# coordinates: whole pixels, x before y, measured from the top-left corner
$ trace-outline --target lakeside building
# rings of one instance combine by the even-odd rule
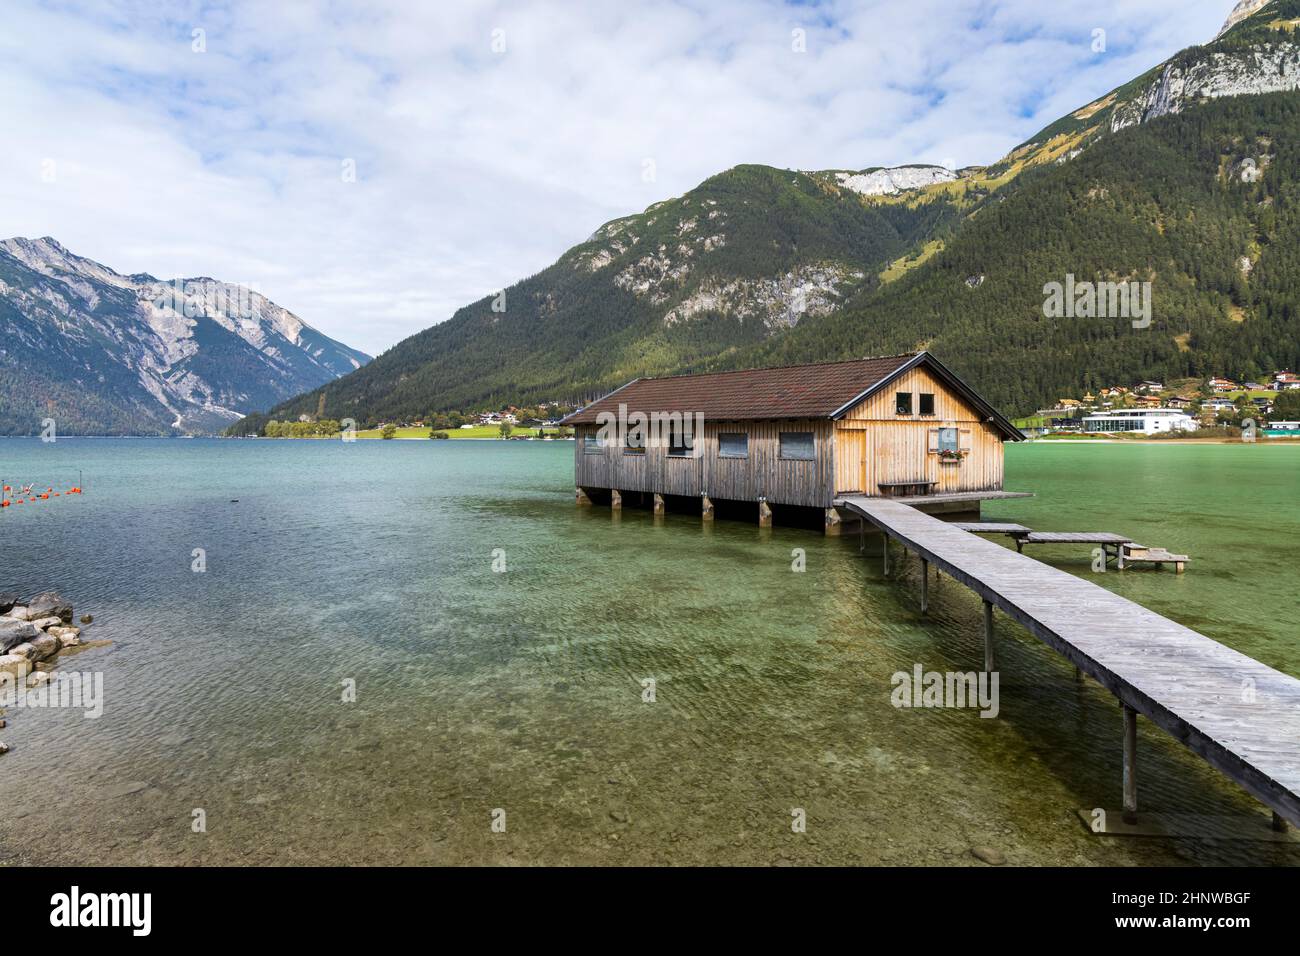
[[[1170,408],[1138,408],[1091,414],[1085,417],[1082,426],[1084,432],[1098,434],[1122,432],[1138,432],[1147,435],[1180,431],[1196,431],[1199,426],[1196,420],[1185,412]]]
[[[606,501],[619,508],[628,492],[653,496],[656,512],[671,504],[712,515],[714,501],[757,503],[760,522],[771,522],[771,505],[823,510],[827,532],[835,534],[843,519],[833,503],[842,495],[917,497],[965,496],[966,510],[978,510],[980,496],[991,497],[1003,490],[1003,442],[1024,440],[1022,432],[928,352],[828,363],[635,380],[562,420],[576,429],[575,482],[579,502]]]

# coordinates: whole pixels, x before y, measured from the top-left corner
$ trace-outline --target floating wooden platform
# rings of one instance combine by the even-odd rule
[[[1122,535],[1109,532],[1031,532],[1023,537],[1022,543],[1027,544],[1087,543],[1117,545],[1130,543],[1132,539]]]
[[[1124,812],[1136,816],[1136,714],[1146,716],[1272,809],[1279,829],[1285,820],[1300,825],[1300,681],[1084,579],[1059,570],[912,508],[898,500],[853,496],[836,503],[878,527],[886,535],[885,559],[888,563],[888,538],[893,538],[981,596],[985,604],[986,670],[994,670],[992,608],[999,608],[1119,698],[1124,708]]]
[[[949,522],[951,526],[967,532],[980,534],[1025,535],[1032,533],[1032,529],[1025,526],[1013,523],[987,522]]]

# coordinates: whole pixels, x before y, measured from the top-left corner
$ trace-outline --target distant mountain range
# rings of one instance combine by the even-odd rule
[[[73,254],[52,238],[0,240],[0,435],[39,434],[44,420],[53,418],[58,434],[158,435],[215,433],[253,411],[265,408],[363,367],[371,358],[328,337],[253,290],[208,278],[160,280],[148,274],[122,275],[101,264]]]
[[[257,433],[268,420],[319,414],[371,423],[540,400],[583,401],[642,375],[845,358],[928,347],[999,405],[1018,413],[1092,386],[1213,373],[1249,377],[1300,364],[1300,152],[1300,42],[1300,0],[1244,0],[1212,42],[1185,51],[1051,125],[991,166],[952,170],[934,166],[804,172],[744,165],[714,176],[689,193],[604,225],[548,268],[400,343],[364,368],[238,423],[232,434]],[[1138,330],[1125,318],[1046,318],[1043,286],[1067,279],[1152,282],[1153,318]]]

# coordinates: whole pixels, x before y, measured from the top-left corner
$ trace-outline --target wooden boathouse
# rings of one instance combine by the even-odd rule
[[[714,502],[745,502],[756,506],[760,524],[771,524],[772,506],[822,510],[827,533],[838,534],[845,519],[857,519],[835,505],[844,496],[899,497],[928,510],[977,511],[980,500],[1003,496],[1003,442],[1024,440],[1024,434],[926,350],[902,355],[836,362],[634,380],[563,420],[575,428],[575,483],[580,504],[606,500],[616,509],[630,492],[651,497],[656,512],[663,512],[666,497],[696,500],[705,519],[713,517]]]

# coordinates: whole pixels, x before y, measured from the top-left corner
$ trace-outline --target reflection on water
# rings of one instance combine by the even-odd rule
[[[1099,838],[1087,834],[1074,811],[1119,802],[1120,716],[1115,700],[1009,622],[1000,622],[1000,718],[983,721],[975,710],[895,710],[889,677],[897,670],[977,670],[982,659],[978,600],[948,579],[931,588],[931,615],[917,614],[915,562],[883,580],[879,561],[859,558],[856,541],[723,520],[710,529],[692,517],[573,507],[570,443],[67,441],[0,443],[3,474],[53,485],[83,469],[87,495],[0,517],[0,589],[58,589],[97,619],[85,636],[113,641],[73,660],[105,673],[106,715],[96,722],[73,712],[10,711],[0,777],[0,863],[681,863],[975,864],[970,847],[992,846],[1020,864],[1300,862],[1300,852],[1280,845]],[[1244,461],[1241,448],[1062,448],[1038,444],[1009,450],[1010,485],[1040,491],[1037,500],[1001,504],[986,515],[1058,530],[1114,530],[1195,556],[1189,574],[1108,573],[1104,583],[1291,673],[1300,673],[1294,587],[1299,453],[1285,448]],[[1142,805],[1159,811],[1261,815],[1260,806],[1153,727],[1142,727]],[[1087,575],[1087,555],[1067,549],[1034,553]],[[807,810],[807,833],[791,832],[792,809]],[[190,572],[193,548],[206,550],[207,573]],[[807,572],[791,572],[794,547],[806,549]],[[192,833],[193,809],[206,811],[207,833]],[[506,833],[490,828],[496,808],[505,811]],[[645,679],[655,680],[654,703],[642,700]],[[356,702],[344,703],[345,682],[355,682]]]

